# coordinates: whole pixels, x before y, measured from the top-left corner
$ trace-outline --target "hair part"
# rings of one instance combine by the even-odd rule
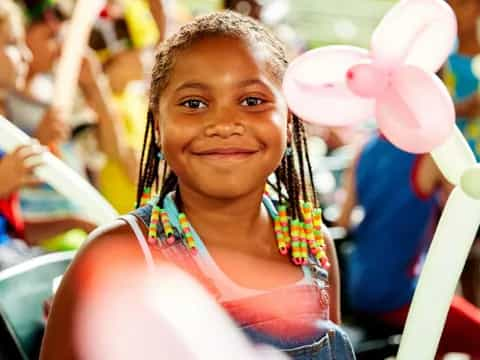
[[[161,203],[166,195],[177,188],[178,184],[176,174],[164,163],[161,175],[159,169],[160,161],[157,155],[162,151],[157,138],[156,121],[161,121],[161,116],[158,112],[159,102],[163,91],[168,84],[169,77],[174,66],[177,54],[190,46],[196,41],[209,36],[223,36],[235,38],[260,47],[271,54],[266,63],[280,82],[288,64],[286,52],[283,44],[262,25],[251,18],[229,11],[214,13],[200,17],[181,27],[179,31],[161,45],[156,56],[156,60],[153,70],[150,90],[149,109],[142,153],[137,193],[137,204],[139,204],[145,188],[153,188],[152,193],[160,191],[159,202]],[[290,215],[294,218],[303,219],[301,209],[300,200],[311,201],[317,205],[315,193],[312,187],[313,183],[305,131],[302,123],[298,117],[293,116],[289,122],[291,137],[288,142],[291,151],[287,151],[275,172],[277,181],[272,186],[276,189],[280,202],[288,202]],[[159,187],[159,177],[163,178]]]

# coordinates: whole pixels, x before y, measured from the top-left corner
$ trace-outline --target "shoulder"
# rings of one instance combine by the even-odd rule
[[[125,221],[121,219],[117,219],[112,223],[99,227],[90,233],[87,240],[76,256],[72,265],[76,265],[81,264],[87,261],[93,265],[103,266],[107,264],[111,267],[113,265],[112,258],[120,260],[125,257],[132,260],[136,257],[140,257],[143,261],[143,255],[137,238],[130,225]],[[145,232],[142,222],[137,219],[135,220],[144,234]]]
[[[140,269],[145,268],[145,261],[138,242],[128,224],[122,220],[116,220],[110,224],[99,228],[93,231],[84,245],[79,251],[68,268],[55,295],[53,304],[48,320],[42,347],[42,354],[41,359],[60,358],[78,359],[75,347],[74,330],[76,322],[75,315],[83,302],[92,296],[101,292],[112,278],[117,280],[132,269]],[[64,334],[59,338],[58,334]]]

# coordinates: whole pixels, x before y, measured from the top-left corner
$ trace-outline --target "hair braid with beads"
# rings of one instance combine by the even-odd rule
[[[167,194],[178,187],[177,175],[164,164],[163,169],[160,174],[158,153],[161,151],[155,125],[155,121],[161,121],[161,116],[158,112],[159,100],[163,90],[167,85],[170,73],[174,65],[176,54],[183,49],[187,48],[196,40],[209,36],[227,36],[257,44],[268,50],[271,56],[268,60],[269,69],[278,80],[282,78],[288,63],[283,45],[267,30],[255,20],[232,12],[227,11],[211,14],[197,18],[192,22],[181,27],[177,33],[160,45],[153,70],[150,93],[149,110],[142,154],[137,194],[137,204],[140,204],[140,199],[145,188],[152,188],[156,192],[160,191],[160,204]],[[292,116],[288,124],[290,128],[288,143],[288,150],[284,155],[279,166],[275,171],[276,179],[275,187],[280,202],[288,202],[288,215],[303,221],[300,200],[309,201],[318,206],[313,186],[312,175],[304,127],[298,117]],[[160,175],[162,180],[159,188],[158,184]]]

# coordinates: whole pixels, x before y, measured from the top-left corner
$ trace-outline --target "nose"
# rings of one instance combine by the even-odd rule
[[[224,139],[234,136],[240,136],[244,135],[245,131],[245,126],[240,114],[238,114],[230,109],[223,109],[223,110],[215,112],[209,122],[205,128],[205,135],[208,137],[218,137]]]

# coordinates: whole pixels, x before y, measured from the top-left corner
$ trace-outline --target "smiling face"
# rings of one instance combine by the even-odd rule
[[[284,100],[280,93],[280,81],[270,70],[265,59],[266,52],[249,47],[241,40],[217,35],[198,39],[189,47],[178,52],[166,87],[161,93],[156,121],[162,148],[169,166],[178,177],[180,186],[207,196],[221,199],[238,197],[255,191],[263,191],[266,179],[279,165],[285,149],[288,111]]]

